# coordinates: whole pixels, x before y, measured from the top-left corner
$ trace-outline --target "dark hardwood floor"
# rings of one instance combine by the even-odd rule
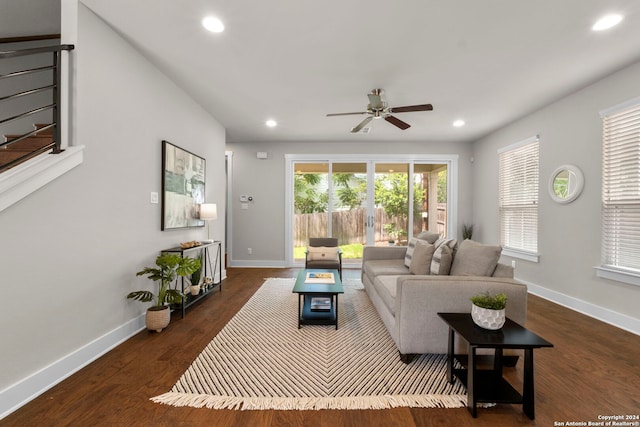
[[[1,426],[321,426],[518,426],[523,425],[556,426],[569,422],[598,422],[600,416],[640,414],[640,365],[639,361],[640,337],[534,296],[530,296],[527,327],[553,343],[555,348],[535,350],[536,420],[529,420],[522,412],[520,405],[500,405],[487,409],[479,409],[479,418],[473,419],[466,409],[435,409],[401,408],[384,410],[258,411],[217,410],[174,407],[152,403],[149,398],[169,390],[205,346],[244,304],[267,277],[295,277],[297,269],[227,269],[228,276],[222,293],[214,293],[188,311],[184,319],[174,318],[168,328],[161,333],[143,331],[7,417],[0,421]],[[506,375],[518,388],[522,383],[522,357],[516,367],[506,369]],[[344,270],[345,277],[359,277],[359,270]]]

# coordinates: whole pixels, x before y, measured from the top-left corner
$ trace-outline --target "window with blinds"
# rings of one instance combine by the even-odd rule
[[[537,261],[538,241],[538,205],[539,183],[539,142],[537,136],[498,150],[499,160],[499,207],[501,244],[504,248],[506,253],[513,256],[519,254],[535,256],[529,260]]]
[[[602,259],[603,267],[628,270],[635,274],[640,274],[640,98],[601,113],[603,125],[602,148]]]

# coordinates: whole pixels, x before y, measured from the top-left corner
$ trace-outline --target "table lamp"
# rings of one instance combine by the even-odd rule
[[[214,241],[210,238],[210,228],[209,224],[211,220],[217,220],[217,208],[216,204],[212,203],[206,203],[204,204],[200,204],[199,209],[199,219],[205,221],[207,224],[207,235],[208,239],[202,242],[210,243]]]

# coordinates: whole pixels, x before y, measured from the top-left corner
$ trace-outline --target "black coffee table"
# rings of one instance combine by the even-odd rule
[[[473,321],[469,313],[437,313],[449,327],[447,378],[450,383],[454,382],[456,377],[466,386],[468,397],[467,406],[473,417],[477,417],[477,403],[509,403],[522,404],[524,413],[531,419],[535,419],[534,392],[534,372],[533,349],[544,347],[553,347],[552,344],[508,318],[501,330],[491,331],[477,326]],[[523,390],[522,395],[509,384],[502,376],[503,357],[503,349],[524,349],[524,367]],[[467,369],[453,369],[454,359],[457,357],[454,350],[456,333],[467,342],[468,356]],[[489,348],[495,350],[493,370],[481,370],[476,368],[477,356],[475,351],[479,348]]]
[[[298,299],[298,330],[303,324],[314,325],[335,325],[336,331],[338,328],[338,295],[344,292],[338,270],[304,269],[299,272],[292,292],[299,294]],[[334,283],[307,283],[307,273],[332,273]],[[314,310],[311,305],[312,298],[329,298],[331,302],[327,310]]]

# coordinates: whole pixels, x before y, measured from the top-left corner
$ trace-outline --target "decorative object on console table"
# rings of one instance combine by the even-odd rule
[[[169,304],[181,303],[185,295],[176,289],[171,289],[170,285],[178,276],[183,277],[187,276],[200,267],[200,261],[196,259],[185,257],[175,254],[164,253],[159,255],[155,260],[156,267],[146,267],[142,270],[136,273],[137,277],[144,275],[156,283],[158,287],[154,305],[147,310],[146,321],[147,329],[159,332],[168,326],[170,319],[170,308]],[[149,302],[154,300],[154,294],[150,291],[135,291],[128,294],[127,298],[145,302]]]
[[[199,219],[205,221],[207,224],[207,239],[202,242],[211,243],[213,242],[210,233],[210,221],[217,219],[217,205],[211,203],[199,204]]]
[[[200,291],[197,295],[187,295],[184,299],[173,304],[173,308],[180,309],[184,318],[187,308],[212,292],[215,287],[220,287],[220,293],[222,290],[222,268],[221,245],[221,241],[215,241],[211,243],[203,243],[199,246],[188,248],[184,248],[180,246],[168,249],[162,250],[161,253],[173,253],[184,258],[189,252],[198,251],[202,254],[203,263],[203,268],[201,277],[205,276]],[[180,284],[175,287],[180,286],[182,294],[189,294],[189,282],[183,278]],[[209,251],[210,247],[215,247],[215,260],[213,269],[211,265],[211,257]]]
[[[496,330],[501,329],[505,322],[505,310],[507,299],[506,293],[499,293],[492,297],[488,291],[483,294],[471,297],[471,300],[473,304],[471,313],[473,321],[479,326],[485,329]]]
[[[191,284],[189,288],[190,293],[193,297],[199,294],[201,289],[200,282],[204,265],[203,264],[203,252],[202,250],[198,256],[198,260],[200,261],[200,267],[191,274],[190,279]]]

